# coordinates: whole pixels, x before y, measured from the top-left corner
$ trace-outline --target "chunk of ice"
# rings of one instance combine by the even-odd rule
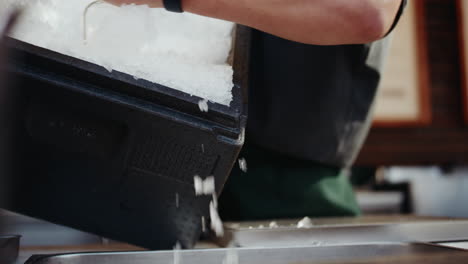
[[[208,112],[209,110],[208,104],[208,100],[206,99],[202,99],[204,100],[200,100],[198,104],[199,107],[201,112]]]
[[[269,228],[278,228],[279,227],[276,221],[272,221],[271,223],[270,221]]]
[[[204,195],[203,194],[203,181],[200,176],[196,175],[194,177],[194,187],[196,196]]]
[[[214,176],[208,176],[203,182],[203,194],[207,195],[211,195],[215,193],[215,180]]]
[[[217,237],[221,237],[224,235],[224,231],[223,224],[217,210],[217,208],[215,208],[213,201],[211,201],[209,206],[211,223],[211,228],[215,233]]]
[[[194,187],[196,196],[207,195],[214,195],[215,193],[215,181],[214,176],[210,176],[203,180],[200,176],[196,175],[194,177]]]
[[[247,173],[247,163],[245,159],[246,158],[240,158],[238,161],[240,169],[245,173]]]
[[[313,223],[311,219],[309,217],[305,217],[297,223],[297,228],[309,228],[313,227]]]
[[[218,204],[217,197],[216,193],[213,193],[212,196],[212,200],[215,208],[217,209],[218,208]]]

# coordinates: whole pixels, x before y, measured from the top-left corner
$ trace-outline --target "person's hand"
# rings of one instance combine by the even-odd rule
[[[247,26],[290,40],[308,44],[327,45],[362,44],[373,42],[385,36],[396,20],[397,14],[402,8],[403,0],[254,0],[250,1],[244,0],[239,1],[233,0],[182,0],[182,10],[189,13],[230,21]],[[109,3],[116,5],[128,4],[147,5],[151,7],[163,7],[163,0],[103,0]]]
[[[106,2],[115,5],[120,6],[126,4],[146,5],[153,8],[162,8],[163,6],[163,1],[161,0],[103,0]]]

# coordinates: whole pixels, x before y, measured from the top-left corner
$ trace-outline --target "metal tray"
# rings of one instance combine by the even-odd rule
[[[0,236],[0,263],[5,264],[10,264],[14,263],[18,256],[19,251],[20,237],[20,236],[15,235],[11,235],[9,236]]]
[[[313,226],[309,228],[297,228],[297,220],[277,221],[278,227],[269,229],[269,222],[225,223],[226,235],[221,239],[216,239],[217,243],[223,246],[235,245],[241,247],[247,247],[266,246],[270,247],[304,245],[336,245],[362,243],[395,242],[426,242],[459,241],[468,240],[468,220],[458,219],[453,220],[433,218],[408,216],[387,216],[383,217],[345,218],[329,219],[325,218],[319,219],[312,219]]]
[[[196,250],[146,252],[114,252],[92,253],[81,253],[41,256],[40,255],[31,257],[26,263],[29,264],[81,264],[85,263],[94,264],[114,264],[181,263],[215,264],[224,263],[256,264],[265,263],[271,264],[304,263],[331,261],[356,260],[380,257],[409,256],[415,255],[445,253],[451,253],[464,252],[454,249],[424,244],[396,244],[381,244],[338,246],[316,247],[294,247],[272,248],[243,248],[221,249]]]
[[[6,120],[1,122],[0,141],[8,142],[6,157],[0,163],[8,164],[9,203],[3,206],[12,211],[64,225],[112,239],[151,249],[170,249],[179,241],[185,249],[192,247],[202,231],[202,216],[208,219],[210,197],[195,197],[193,175],[204,177],[212,175],[216,178],[216,189],[219,194],[242,146],[247,113],[246,96],[250,38],[250,29],[240,26],[236,30],[232,62],[234,74],[233,101],[230,106],[209,103],[209,113],[201,112],[198,105],[200,98],[144,80],[135,80],[132,76],[115,71],[111,73],[99,66],[12,39],[7,42],[11,52],[7,67],[16,84],[7,94],[12,105],[6,110]]]

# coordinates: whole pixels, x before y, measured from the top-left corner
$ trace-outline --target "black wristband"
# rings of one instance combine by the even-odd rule
[[[168,11],[174,12],[181,13],[183,12],[182,7],[182,5],[181,0],[163,0],[163,4],[165,9]]]

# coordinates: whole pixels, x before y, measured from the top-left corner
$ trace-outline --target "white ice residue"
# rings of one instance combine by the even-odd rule
[[[245,159],[246,158],[240,158],[238,161],[240,169],[245,173],[247,172],[247,163]]]
[[[213,193],[212,196],[212,200],[215,208],[218,208],[218,202],[216,193]]]
[[[270,221],[269,228],[278,228],[279,227],[276,221],[272,221],[271,223]]]
[[[0,0],[0,16],[15,6],[19,6],[25,8],[20,20],[11,36],[17,39],[102,66],[109,71],[116,70],[152,82],[161,84],[220,104],[229,105],[232,99],[233,75],[233,68],[227,63],[232,44],[232,34],[234,23],[187,13],[179,14],[168,12],[163,9],[151,9],[144,5],[128,5],[117,7],[106,3],[94,5],[88,10],[86,18],[86,45],[83,40],[83,14],[85,7],[94,0]]]
[[[214,176],[208,176],[203,182],[203,193],[206,195],[211,195],[215,194],[215,180]]]
[[[196,175],[194,177],[194,187],[196,196],[207,195],[213,195],[215,192],[215,180],[213,176],[211,176],[207,177],[204,181],[200,176]]]
[[[201,144],[201,149],[203,154],[205,151],[204,144]]]
[[[179,208],[179,195],[177,192],[175,195],[175,200],[176,208]]]
[[[215,232],[216,236],[221,237],[224,235],[224,231],[223,224],[219,215],[217,209],[214,204],[213,201],[211,201],[209,207],[211,223],[211,229]]]
[[[202,99],[204,100],[200,100],[198,103],[199,108],[201,112],[208,112],[209,110],[208,104],[208,100],[206,99]]]
[[[196,196],[204,195],[203,194],[203,181],[200,176],[196,175],[194,177],[194,187]]]
[[[204,181],[201,177],[195,174],[194,178],[194,182],[195,192],[196,196],[207,195],[212,195],[212,199],[209,204],[209,208],[211,223],[210,227],[216,235],[216,236],[221,237],[224,235],[224,231],[223,224],[217,210],[218,208],[216,191],[215,190],[215,178],[212,176],[207,177]],[[205,230],[205,219],[202,215],[202,230]]]
[[[297,223],[297,228],[309,228],[313,227],[313,223],[311,219],[309,217],[305,217]]]

